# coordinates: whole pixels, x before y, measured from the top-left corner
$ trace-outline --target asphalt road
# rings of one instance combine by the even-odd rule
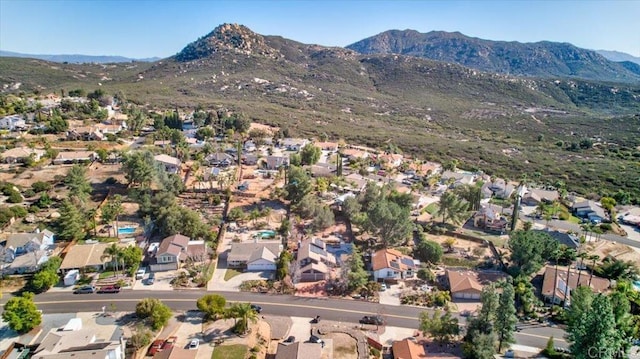
[[[311,318],[318,315],[323,319],[356,324],[363,315],[382,315],[389,326],[418,329],[420,313],[429,309],[409,306],[392,306],[353,300],[309,298],[296,297],[287,295],[272,295],[253,293],[219,292],[205,292],[208,294],[215,293],[223,295],[229,302],[239,301],[250,302],[261,306],[264,313],[280,316],[307,317]],[[64,313],[101,311],[103,306],[110,308],[114,306],[116,311],[134,311],[136,304],[140,299],[150,297],[159,299],[175,311],[196,310],[196,300],[206,293],[201,291],[131,291],[127,290],[117,294],[88,294],[56,293],[52,292],[36,295],[35,301],[39,309],[46,313]],[[557,347],[568,347],[567,343],[562,339],[565,334],[561,329],[553,328],[540,324],[519,324],[515,335],[517,344],[540,348],[544,348],[549,337],[554,336]],[[465,323],[465,318],[459,318],[460,323]]]
[[[559,229],[565,231],[573,231],[578,233],[582,233],[583,231],[580,225],[566,221],[556,220],[549,220],[548,226],[553,229]],[[606,240],[619,243],[633,247],[640,248],[640,241],[617,235],[608,233],[598,236],[602,240]],[[531,221],[534,223],[542,225],[547,227],[547,222],[544,220],[535,219],[524,215],[520,215],[520,220],[525,221]],[[596,235],[592,235],[594,239]]]

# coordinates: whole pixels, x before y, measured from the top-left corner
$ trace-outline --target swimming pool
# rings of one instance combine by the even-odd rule
[[[259,231],[256,235],[263,239],[268,238],[274,238],[276,233],[272,230],[262,230],[264,231]]]
[[[633,284],[634,288],[636,291],[640,291],[640,281],[634,281]]]
[[[123,227],[118,229],[118,234],[132,234],[135,232],[136,228],[137,227]]]

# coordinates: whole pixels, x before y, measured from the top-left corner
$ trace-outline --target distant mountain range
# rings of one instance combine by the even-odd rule
[[[389,30],[347,46],[347,48],[363,54],[398,54],[460,64],[467,67],[488,72],[523,76],[546,77],[569,77],[609,81],[640,82],[640,74],[636,67],[612,61],[595,51],[582,49],[570,44],[544,41],[533,43],[527,43],[486,40],[467,36],[458,32],[435,31],[423,33],[413,30]]]
[[[636,57],[626,53],[617,51],[601,50],[597,50],[595,51],[609,60],[619,62],[632,62],[640,65],[640,57]]]
[[[153,62],[161,59],[158,57],[137,59],[118,56],[107,56],[109,55],[100,56],[76,54],[61,54],[55,55],[33,54],[26,54],[0,50],[0,57],[8,57],[31,58],[54,62],[65,63],[112,63],[135,62]]]

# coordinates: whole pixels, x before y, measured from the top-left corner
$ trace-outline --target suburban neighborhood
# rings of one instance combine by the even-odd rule
[[[2,116],[0,251],[3,314],[0,331],[0,358],[291,358],[485,358],[494,356],[567,358],[579,335],[572,331],[577,322],[595,321],[589,311],[608,316],[618,347],[627,352],[637,350],[640,311],[640,204],[593,193],[587,196],[568,191],[564,182],[542,183],[526,172],[518,179],[499,178],[487,173],[460,169],[456,162],[441,163],[413,157],[391,146],[373,149],[334,138],[303,138],[291,136],[288,129],[252,121],[226,109],[143,109],[97,90],[87,95],[48,94],[45,107],[39,98],[23,99],[32,111]],[[50,302],[76,300],[78,311],[64,312]],[[384,316],[390,306],[410,314]],[[277,314],[288,303],[293,303],[288,315]],[[93,303],[92,311],[80,310]]]

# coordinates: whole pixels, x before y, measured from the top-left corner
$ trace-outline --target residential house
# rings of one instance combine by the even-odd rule
[[[297,342],[291,343],[278,343],[277,351],[275,355],[275,359],[303,359],[322,358],[322,347],[323,347],[320,343],[302,342]]]
[[[408,339],[405,339],[400,341],[394,341],[392,345],[392,351],[394,359],[423,359],[427,357],[426,351],[424,346],[413,341]]]
[[[120,132],[127,130],[127,125],[125,121],[119,121],[116,123],[99,123],[94,126],[102,133],[106,135],[107,134],[117,135]]]
[[[386,153],[378,156],[378,160],[380,164],[387,168],[396,168],[400,166],[403,162],[404,157],[400,154]]]
[[[320,239],[315,238],[302,241],[298,247],[297,254],[297,258],[300,275],[300,281],[305,282],[310,282],[324,280],[329,278],[332,268],[336,266],[336,259],[334,255],[328,252],[326,243]]]
[[[170,140],[155,140],[153,144],[158,147],[165,148],[171,147],[172,143],[172,141]]]
[[[316,178],[321,177],[331,177],[335,175],[336,168],[334,165],[323,163],[319,163],[312,165],[310,168],[310,172],[312,176],[312,177]]]
[[[444,184],[450,184],[450,187],[457,187],[463,185],[470,185],[475,183],[477,177],[475,174],[467,172],[462,172],[444,171],[441,176],[441,182]]]
[[[46,251],[51,246],[53,246],[54,240],[54,233],[48,230],[40,231],[36,229],[36,232],[30,233],[16,233],[8,235],[7,239],[3,241],[0,241],[0,246],[4,248],[5,256],[5,262],[9,263],[14,261],[16,258],[26,254],[41,251]]]
[[[297,152],[301,150],[301,148],[308,144],[309,142],[308,140],[299,138],[285,138],[280,141],[280,147],[284,148],[288,151],[293,151]]]
[[[2,273],[7,275],[14,274],[21,274],[34,273],[38,271],[43,264],[49,260],[48,252],[44,250],[36,250],[17,257],[10,262],[5,265],[2,269]],[[2,251],[0,249],[0,255],[2,255]]]
[[[89,244],[70,244],[67,249],[60,267],[60,272],[65,273],[73,269],[82,271],[87,270],[97,271],[104,270],[111,259],[112,258],[105,257],[104,253],[107,247],[111,246],[111,243],[93,243]]]
[[[354,148],[345,148],[340,151],[340,153],[342,157],[346,157],[349,161],[352,161],[367,158],[369,157],[369,153],[366,151]]]
[[[409,169],[414,172],[410,175],[423,176],[429,177],[434,174],[438,173],[442,170],[442,166],[438,163],[432,162],[427,161],[427,162],[420,163],[416,162],[410,163]]]
[[[471,299],[475,300],[480,299],[481,293],[485,285],[507,278],[507,275],[502,272],[494,271],[457,270],[447,269],[446,272],[446,281],[453,299]]]
[[[242,155],[241,160],[242,164],[250,166],[255,165],[258,163],[258,159],[259,159],[257,155],[249,154],[244,154],[246,155]]]
[[[170,236],[163,239],[150,266],[151,271],[155,272],[158,271],[177,270],[180,266],[180,262],[185,260],[188,256],[188,247],[190,240],[190,238],[180,234],[177,234]]]
[[[26,147],[19,147],[7,150],[1,154],[2,158],[5,163],[20,163],[24,162],[31,157],[34,161],[39,161],[46,153],[46,151],[38,149],[34,149]]]
[[[232,243],[230,252],[227,257],[227,265],[231,268],[240,268],[249,271],[255,271],[276,270],[276,262],[283,248],[281,242],[269,241],[262,242],[242,243]]]
[[[500,213],[501,207],[488,204],[482,204],[480,209],[474,214],[474,226],[492,232],[500,233],[501,234],[505,233],[507,227],[508,221],[502,217]]]
[[[26,128],[26,122],[23,116],[18,114],[14,114],[0,118],[0,129],[11,130],[9,131],[21,130]]]
[[[92,151],[69,151],[65,152],[59,152],[55,159],[53,161],[54,165],[92,162],[98,159],[99,157],[96,152]]]
[[[414,260],[413,258],[394,249],[382,249],[372,254],[371,264],[375,281],[395,280],[404,279],[409,279],[414,277],[420,265],[418,260]]]
[[[169,173],[173,173],[174,174],[179,172],[180,171],[181,163],[180,159],[165,154],[162,154],[154,156],[154,159],[159,163],[164,166],[165,170]]]
[[[557,241],[561,244],[569,248],[576,249],[580,246],[580,239],[576,236],[572,234],[564,232],[557,231],[541,230],[535,230],[533,231],[545,233]]]
[[[246,152],[254,152],[257,150],[257,146],[256,145],[253,141],[249,140],[243,144],[243,151]]]
[[[315,142],[314,145],[324,151],[334,152],[338,151],[339,146],[338,143],[334,142]]]
[[[116,341],[105,340],[97,338],[93,330],[74,327],[68,325],[63,328],[53,328],[44,338],[29,358],[36,359],[66,359],[70,358],[85,359],[125,359],[124,340]]]
[[[593,223],[600,223],[606,218],[606,214],[604,209],[596,202],[589,200],[585,201],[579,202],[573,204],[572,210],[577,216],[582,218],[587,219]]]
[[[349,184],[349,188],[350,188],[356,192],[359,192],[363,190],[366,186],[368,182],[368,180],[363,176],[357,173],[352,173],[346,176],[345,177],[345,181]]]
[[[287,156],[267,156],[266,161],[266,169],[271,170],[277,170],[283,167],[289,166],[289,157]]]
[[[205,159],[209,164],[210,165],[214,167],[225,167],[229,166],[234,163],[234,157],[226,153],[222,152],[217,152],[207,156]]]
[[[556,190],[531,189],[529,189],[522,198],[521,201],[523,204],[531,206],[536,206],[542,203],[550,204],[559,199],[559,192]]]
[[[586,271],[579,271],[571,270],[567,274],[567,268],[560,267],[557,269],[551,266],[547,266],[544,272],[544,276],[541,293],[545,301],[550,303],[555,300],[555,304],[563,304],[567,305],[566,300],[570,298],[570,292],[579,286],[589,286],[594,293],[603,293],[607,291],[611,284],[608,279],[595,276],[591,277],[590,273]],[[554,295],[554,284],[555,286],[555,298]]]
[[[502,179],[496,179],[493,181],[486,181],[483,185],[481,189],[481,193],[483,198],[491,198],[493,197],[501,199],[506,199],[510,197],[516,189],[515,185],[511,183],[507,183]]]
[[[95,126],[80,126],[71,129],[67,131],[65,135],[67,140],[72,141],[90,141],[99,140],[97,141],[106,140],[106,135]]]

